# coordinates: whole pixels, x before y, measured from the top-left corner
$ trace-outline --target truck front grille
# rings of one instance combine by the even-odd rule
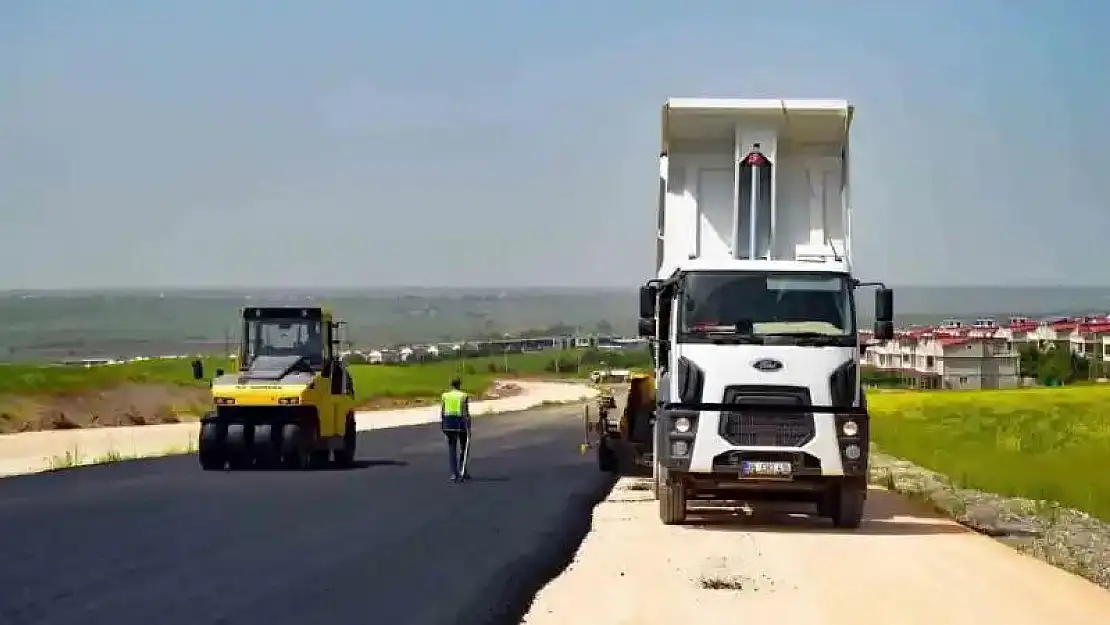
[[[816,434],[813,414],[802,409],[797,412],[760,412],[753,410],[721,412],[719,434],[734,446],[800,447],[812,441]],[[725,389],[723,403],[783,404],[804,406],[811,405],[809,390],[804,387],[764,386],[730,386]]]

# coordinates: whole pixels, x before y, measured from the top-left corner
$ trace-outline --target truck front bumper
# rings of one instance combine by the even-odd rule
[[[726,404],[665,404],[658,409],[655,430],[655,454],[660,465],[670,472],[688,473],[699,437],[720,437],[716,431],[698,431],[703,411],[725,412],[747,411],[774,412],[785,410],[782,405],[756,406],[747,403],[742,407]],[[803,410],[812,418],[817,414],[833,414],[835,423],[836,441],[843,477],[866,476],[868,471],[868,450],[870,437],[869,416],[864,408],[839,408],[820,406],[791,407],[794,411]],[[738,476],[745,461],[789,462],[792,467],[791,477],[797,479],[815,478],[825,476],[820,458],[797,448],[770,449],[766,447],[748,449],[742,446],[730,446],[727,450],[713,457],[712,472]]]

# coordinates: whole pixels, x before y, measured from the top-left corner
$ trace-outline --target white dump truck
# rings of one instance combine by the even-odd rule
[[[860,381],[861,342],[857,326],[855,290],[876,286],[874,338],[884,340],[893,335],[893,293],[880,282],[864,283],[852,276],[849,138],[854,108],[844,100],[817,100],[672,98],[663,106],[656,277],[640,289],[640,334],[652,340],[658,403],[654,413],[653,470],[661,520],[668,525],[685,522],[689,503],[698,500],[811,502],[838,527],[859,527],[866,497],[869,421]]]

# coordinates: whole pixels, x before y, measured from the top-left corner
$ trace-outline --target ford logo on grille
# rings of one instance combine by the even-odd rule
[[[752,366],[756,369],[763,372],[772,372],[781,370],[783,367],[783,363],[774,359],[766,358],[764,359],[759,359],[752,363]]]

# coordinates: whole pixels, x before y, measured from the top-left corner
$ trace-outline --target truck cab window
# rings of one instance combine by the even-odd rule
[[[847,277],[836,274],[761,273],[757,274],[693,272],[687,276],[682,293],[681,330],[682,334],[694,334],[703,331],[730,331],[763,335],[799,333],[844,336],[854,335],[852,290]]]

